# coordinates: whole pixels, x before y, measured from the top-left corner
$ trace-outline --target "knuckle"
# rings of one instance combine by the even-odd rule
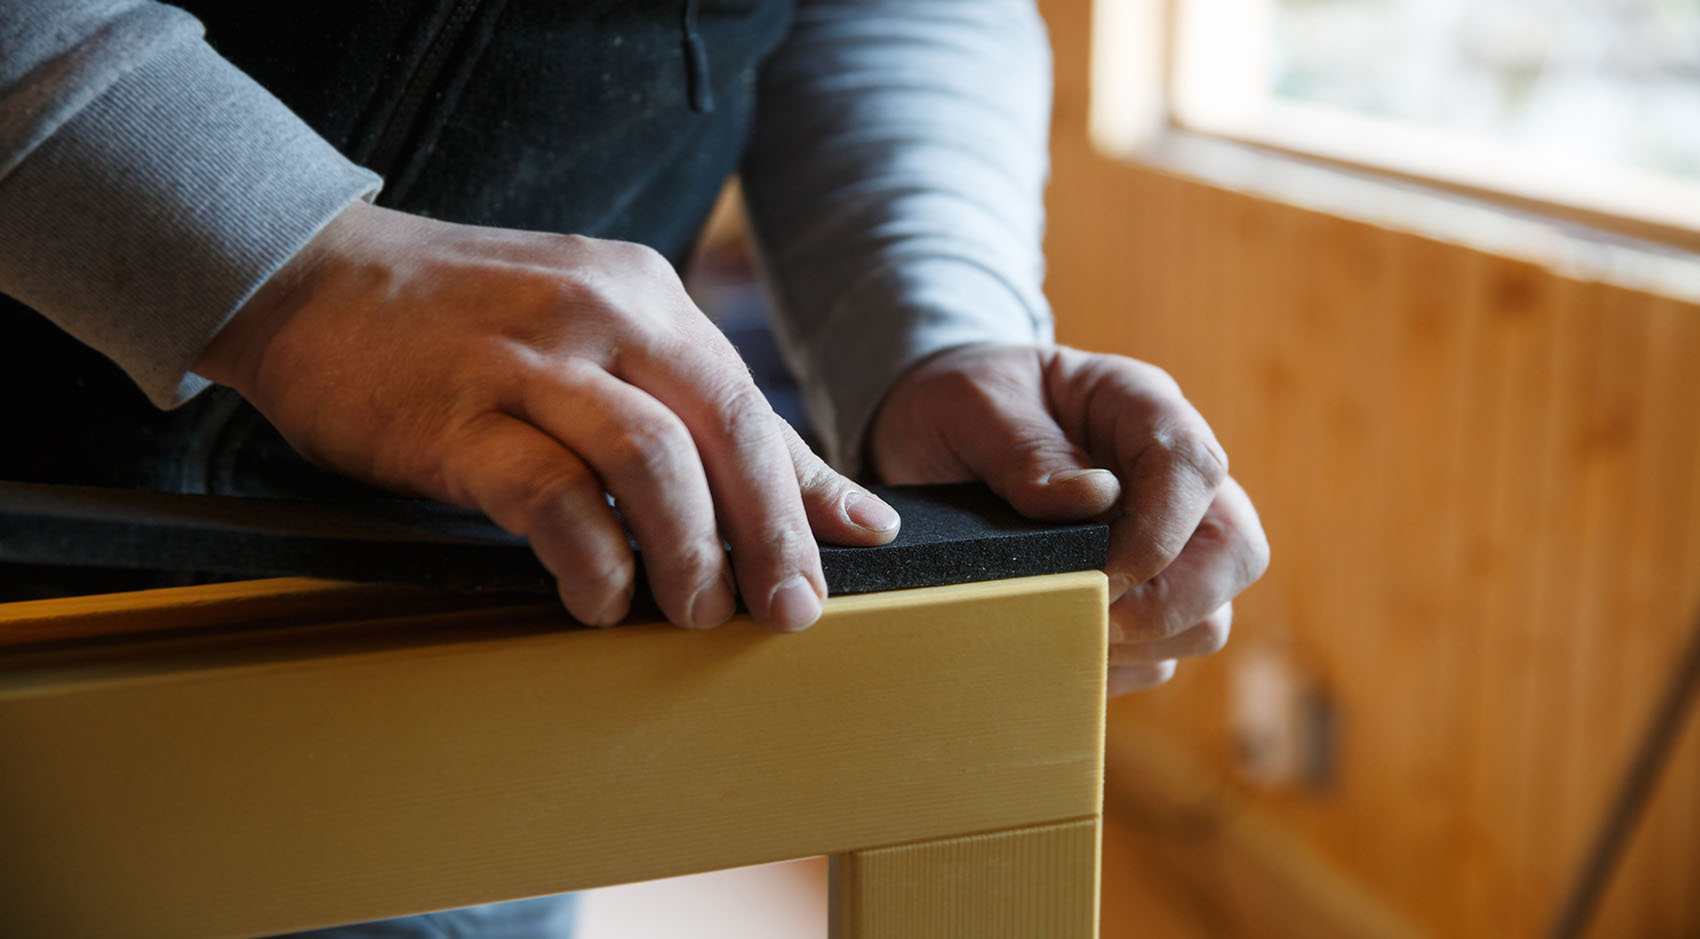
[[[583,532],[567,532],[558,537],[532,538],[533,548],[544,565],[556,578],[558,591],[572,610],[593,615],[607,608],[632,590],[636,579],[635,561],[629,550],[615,543],[584,537]]]
[[[1125,631],[1129,636],[1137,641],[1151,641],[1178,636],[1195,624],[1183,610],[1182,598],[1175,596],[1168,582],[1159,576],[1134,589],[1140,607],[1145,612],[1129,624]]]
[[[721,438],[759,446],[766,446],[777,434],[776,418],[770,406],[753,391],[739,388],[719,397],[725,402],[715,409],[715,431]],[[743,384],[746,379],[741,373],[738,384]]]
[[[1193,628],[1197,631],[1195,650],[1197,655],[1206,656],[1220,652],[1226,645],[1230,638],[1232,617],[1230,612],[1218,615],[1213,615]]]
[[[655,479],[682,476],[682,467],[695,459],[695,450],[688,433],[674,421],[650,420],[632,424],[621,431],[612,447],[614,471],[622,476]]]
[[[593,252],[600,242],[596,239],[582,234],[572,233],[554,235],[555,242],[567,253],[583,254]]]
[[[1201,426],[1201,420],[1189,419],[1183,415],[1176,415],[1153,424],[1136,460],[1144,469],[1143,475],[1161,480],[1178,481],[1178,477],[1190,475],[1198,481],[1205,492],[1214,492],[1228,480],[1227,467],[1215,456],[1210,447],[1208,430]]]
[[[1129,369],[1134,380],[1149,393],[1162,397],[1182,397],[1182,391],[1178,381],[1166,370],[1154,364],[1140,360],[1123,359],[1124,367]]]
[[[817,550],[816,543],[807,526],[800,527],[786,524],[778,524],[763,535],[762,545],[765,551],[770,557],[783,558],[794,561],[807,557]]]
[[[1196,625],[1176,609],[1171,607],[1163,610],[1158,617],[1156,627],[1158,637],[1165,639],[1180,636]]]
[[[624,334],[625,330],[617,329],[625,319],[619,314],[623,306],[618,285],[595,271],[580,269],[553,276],[542,290],[542,299],[537,305],[545,314],[534,317],[510,318],[503,328],[503,338],[521,348],[549,350],[557,345],[563,335],[572,334],[575,324],[594,324],[599,331]]]
[[[811,498],[835,504],[843,504],[850,494],[859,490],[852,483],[812,454],[795,462],[800,491]]]
[[[609,241],[604,243],[610,265],[629,275],[683,291],[677,272],[670,261],[658,251],[646,244],[623,241]]]
[[[525,502],[524,513],[529,533],[548,530],[552,528],[574,528],[579,520],[570,517],[570,508],[576,491],[589,484],[588,476],[569,466],[550,467],[545,475],[530,484],[530,490]]]
[[[1225,548],[1231,551],[1237,556],[1243,554],[1242,538],[1228,519],[1216,512],[1207,510],[1189,539],[1189,543],[1210,546],[1214,549]]]
[[[741,389],[760,397],[752,370],[734,345],[719,328],[692,305],[693,315],[687,318],[685,333],[689,341],[706,350],[711,357],[719,363],[734,390]],[[760,398],[765,405],[767,399]]]
[[[1195,533],[1185,530],[1182,519],[1172,517],[1148,520],[1139,533],[1136,544],[1143,549],[1140,553],[1147,571],[1146,575],[1152,577],[1168,569],[1186,548]],[[1162,591],[1167,583],[1161,578],[1156,578],[1141,586],[1153,592]]]
[[[554,303],[557,309],[568,309],[599,308],[607,306],[610,298],[609,285],[600,278],[576,271],[555,276],[549,281],[548,288],[552,290]]]
[[[1241,557],[1242,568],[1241,572],[1242,582],[1245,586],[1249,586],[1259,580],[1267,571],[1271,562],[1271,550],[1267,539],[1260,530],[1256,534],[1248,538],[1248,543]]]
[[[791,459],[800,488],[805,495],[813,498],[840,501],[859,488],[831,467],[808,447],[787,421],[775,415],[773,421]]]
[[[1071,450],[1059,442],[1054,431],[1044,427],[1031,425],[1020,428],[1018,439],[1009,446],[1012,459],[1008,462],[1020,472],[1025,472],[1034,466],[1048,465],[1052,462],[1072,456]]]
[[[642,243],[612,239],[601,239],[578,234],[564,234],[553,237],[566,267],[591,284],[605,279],[611,282],[626,277],[662,278],[677,283],[678,277],[673,265],[657,250]]]
[[[622,247],[630,263],[648,273],[665,273],[672,276],[674,270],[670,262],[658,251],[649,245],[635,242],[621,242]]]
[[[707,583],[718,577],[724,562],[724,552],[719,543],[692,539],[683,544],[672,553],[671,566],[677,574],[690,584],[699,585]]]
[[[610,601],[618,596],[630,593],[634,585],[636,574],[634,562],[628,554],[620,556],[606,556],[598,563],[592,565],[590,569],[594,584],[602,585],[605,598]]]
[[[1160,534],[1153,538],[1150,545],[1149,553],[1151,560],[1151,567],[1159,571],[1165,570],[1172,565],[1184,549],[1184,537],[1168,534]]]
[[[1194,421],[1178,420],[1159,427],[1153,434],[1153,446],[1167,468],[1173,471],[1186,471],[1195,474],[1212,492],[1227,479],[1227,470],[1211,451],[1207,443],[1207,431],[1200,427],[1192,426]]]
[[[555,309],[559,311],[571,311],[571,315],[577,317],[592,316],[600,323],[617,322],[631,317],[625,316],[631,304],[627,302],[617,279],[598,269],[581,269],[555,279],[553,284]]]
[[[567,578],[581,595],[599,605],[605,605],[623,593],[636,574],[632,559],[607,552],[597,552],[581,559],[574,565]]]

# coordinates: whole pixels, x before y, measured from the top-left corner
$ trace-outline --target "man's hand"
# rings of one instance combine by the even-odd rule
[[[1270,550],[1254,509],[1242,488],[1228,476],[1227,458],[1206,423],[1164,371],[1131,359],[1058,347],[973,346],[950,350],[918,364],[895,385],[877,414],[867,442],[871,468],[891,484],[983,480],[1026,516],[1063,521],[1104,517],[1110,524],[1110,694],[1160,685],[1173,674],[1176,658],[1208,655],[1220,649],[1229,635],[1232,599],[1264,573]]]
[[[720,536],[730,542],[738,586],[755,618],[774,630],[799,630],[817,619],[826,590],[814,537],[845,544],[879,544],[894,538],[899,518],[885,503],[826,467],[769,408],[734,349],[690,301],[671,267],[656,252],[636,244],[454,225],[359,204],[346,210],[244,306],[203,355],[195,371],[241,392],[309,459],[380,485],[482,510],[505,529],[528,538],[572,615],[589,624],[612,624],[627,615],[634,583],[634,558],[606,494],[611,494],[638,542],[655,600],[672,623],[692,627],[716,626],[734,613],[733,581]]]

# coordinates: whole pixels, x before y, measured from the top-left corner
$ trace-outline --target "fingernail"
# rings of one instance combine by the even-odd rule
[[[897,512],[886,503],[870,494],[858,491],[851,491],[844,499],[844,509],[849,519],[856,525],[872,532],[883,533],[896,529],[900,523],[900,518]]]
[[[780,584],[770,596],[768,607],[769,626],[786,631],[800,631],[813,623],[820,617],[822,610],[820,599],[807,579],[801,575],[795,575]]]
[[[1115,483],[1115,475],[1107,469],[1097,468],[1065,470],[1051,474],[1045,481],[1045,485],[1053,485],[1070,482],[1075,480],[1091,478]]]
[[[698,629],[706,629],[721,625],[730,619],[735,609],[735,601],[726,576],[722,575],[713,582],[699,590],[692,599],[689,610],[689,628]]]

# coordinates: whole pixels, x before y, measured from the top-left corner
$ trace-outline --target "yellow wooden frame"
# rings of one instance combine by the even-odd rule
[[[832,935],[841,939],[940,937],[1079,939],[1096,935],[1105,648],[1105,578],[1090,572],[832,599],[816,627],[798,636],[767,635],[745,619],[700,634],[653,625],[568,630],[549,607],[507,607],[375,617],[373,589],[275,583],[0,606],[0,909],[9,936],[215,936],[293,930],[819,854],[834,855]],[[174,603],[198,629],[47,643],[54,622],[69,635],[112,632],[128,602],[143,630],[169,623]],[[281,609],[282,628],[254,619],[264,609]],[[218,628],[223,610],[247,628]]]

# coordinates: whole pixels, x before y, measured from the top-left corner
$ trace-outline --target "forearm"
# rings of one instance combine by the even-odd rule
[[[980,342],[1049,342],[1051,315],[1042,293],[1042,204],[1050,91],[1049,52],[1042,22],[1027,0],[834,0],[801,3],[795,30],[761,77],[756,127],[744,174],[746,194],[778,310],[777,332],[835,464],[855,469],[869,421],[892,382],[913,364],[942,349]]]
[[[7,31],[0,39],[0,287],[114,360],[162,407],[183,401],[206,384],[190,372],[196,358],[245,299],[347,204],[376,191],[378,178],[346,161],[277,100],[201,42],[199,23],[182,11],[152,3],[4,0],[0,5]]]

